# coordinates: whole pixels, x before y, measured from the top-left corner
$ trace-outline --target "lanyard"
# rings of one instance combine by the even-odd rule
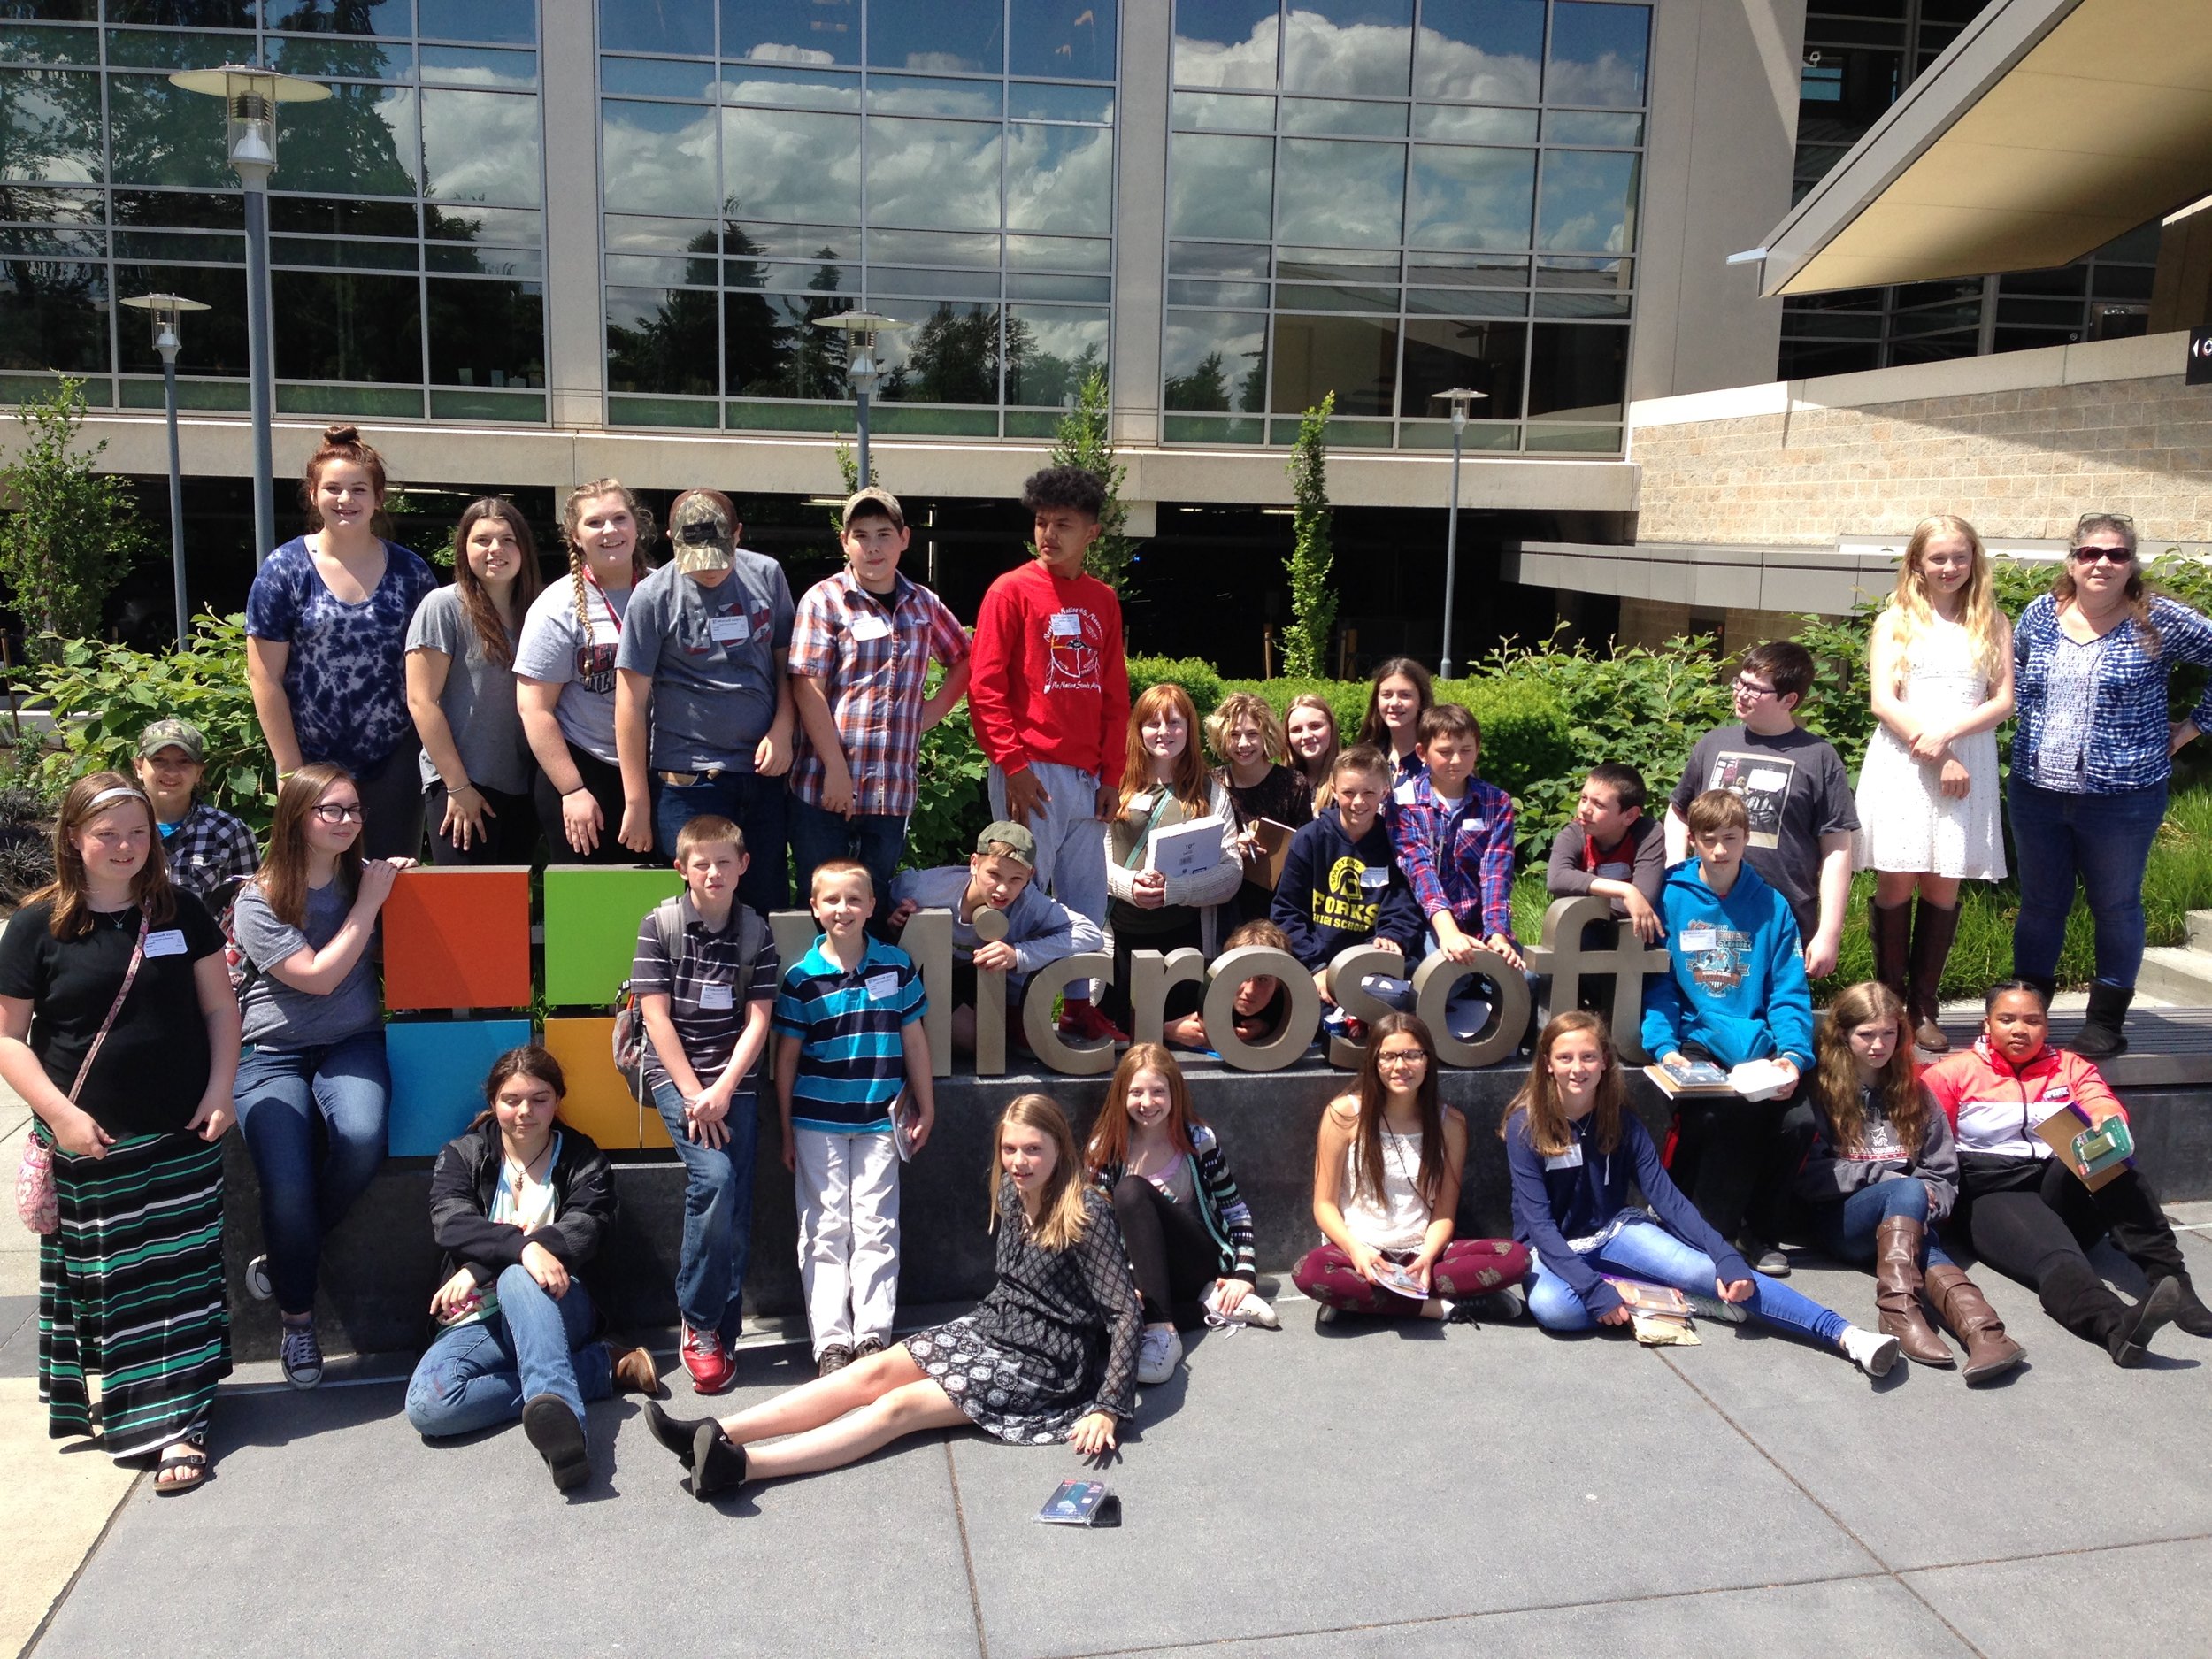
[[[600,597],[618,641],[622,634],[622,619],[612,606],[611,598],[597,580],[592,576],[587,567],[583,573],[583,579]]]

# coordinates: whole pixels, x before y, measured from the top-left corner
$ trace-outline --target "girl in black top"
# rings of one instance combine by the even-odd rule
[[[1130,1417],[1141,1315],[1111,1202],[1085,1183],[1072,1131],[1056,1102],[1033,1093],[1011,1102],[995,1129],[991,1225],[998,1232],[997,1283],[978,1310],[726,1419],[678,1420],[649,1401],[644,1412],[655,1437],[693,1471],[693,1494],[701,1501],[751,1479],[801,1475],[843,1466],[906,1434],[973,1423],[1002,1440],[1030,1445],[1068,1441],[1082,1456],[1102,1458],[1116,1448],[1118,1425]]]
[[[157,1455],[157,1492],[182,1492],[204,1479],[207,1418],[216,1384],[231,1371],[222,1250],[221,1137],[229,1125],[241,1022],[224,964],[221,934],[197,900],[171,886],[150,800],[119,772],[100,772],[76,781],[63,798],[55,838],[56,880],[29,897],[0,933],[0,1073],[36,1114],[35,1138],[50,1149],[57,1225],[40,1239],[40,1386],[52,1437],[97,1434],[117,1460]],[[104,1383],[96,1411],[85,1379],[96,1372]]]
[[[1280,763],[1288,751],[1284,733],[1270,706],[1255,693],[1233,693],[1224,698],[1204,722],[1209,745],[1225,764],[1214,774],[1225,788],[1234,814],[1238,851],[1246,869],[1246,879],[1236,901],[1244,921],[1265,919],[1271,903],[1273,883],[1265,879],[1256,826],[1263,818],[1293,831],[1312,819],[1313,791],[1302,772]]]

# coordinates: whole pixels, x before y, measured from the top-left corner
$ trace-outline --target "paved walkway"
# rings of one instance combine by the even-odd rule
[[[173,1501],[136,1483],[32,1650],[42,1659],[189,1659],[342,1651],[352,1659],[474,1653],[1002,1655],[1214,1652],[1298,1656],[1637,1652],[1771,1655],[2162,1655],[2196,1651],[2212,1614],[2212,1343],[2170,1333],[2149,1368],[2127,1373],[2045,1321],[2018,1286],[1985,1281],[2033,1358],[2007,1386],[1970,1394],[1953,1374],[1907,1368],[1873,1386],[1841,1360],[1781,1338],[1707,1326],[1701,1348],[1647,1352],[1614,1336],[1560,1340],[1530,1327],[1315,1327],[1310,1305],[1286,1299],[1286,1330],[1203,1338],[1174,1382],[1148,1393],[1113,1480],[1127,1508],[1121,1530],[1085,1533],[1031,1523],[1053,1484],[1080,1467],[1064,1448],[1013,1449],[964,1433],[907,1442],[853,1470],[697,1505],[624,1400],[593,1409],[594,1483],[564,1499],[515,1432],[430,1448],[404,1425],[396,1377],[296,1394],[257,1367],[227,1389],[216,1422],[219,1471],[204,1491]],[[763,1343],[745,1351],[739,1404],[797,1379],[797,1349]],[[1793,1283],[1870,1323],[1870,1279],[1806,1264]],[[2212,1240],[2191,1233],[2185,1245],[2212,1276]]]

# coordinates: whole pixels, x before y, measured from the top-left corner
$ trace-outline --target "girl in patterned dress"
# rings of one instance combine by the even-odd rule
[[[845,1465],[906,1434],[974,1424],[999,1439],[1028,1445],[1067,1441],[1084,1457],[1102,1457],[1116,1448],[1118,1425],[1131,1415],[1141,1313],[1111,1201],[1086,1183],[1072,1132],[1061,1108],[1048,1096],[1031,1093],[1011,1102],[995,1129],[991,1225],[997,1233],[997,1284],[976,1310],[726,1418],[678,1419],[649,1400],[644,1413],[653,1436],[692,1471],[692,1494],[702,1501],[753,1480],[809,1474]]]

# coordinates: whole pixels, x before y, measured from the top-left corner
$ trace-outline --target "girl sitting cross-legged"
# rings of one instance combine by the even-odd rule
[[[744,1411],[724,1418],[678,1419],[649,1401],[644,1413],[655,1438],[692,1471],[692,1494],[702,1501],[753,1480],[810,1474],[849,1464],[906,1434],[974,1424],[1000,1439],[1025,1445],[1068,1441],[1080,1455],[1097,1458],[1115,1448],[1118,1425],[1132,1415],[1141,1313],[1110,1200],[1086,1184],[1072,1132],[1061,1108],[1048,1096],[1031,1093],[1010,1102],[995,1130],[991,1226],[997,1232],[996,1284],[976,1311],[916,1335]]]
[[[1870,1377],[1886,1376],[1899,1356],[1897,1339],[1862,1330],[1775,1279],[1755,1272],[1674,1186],[1640,1120],[1628,1110],[1603,1018],[1583,1010],[1553,1018],[1539,1039],[1528,1082],[1509,1108],[1501,1132],[1507,1145],[1516,1235],[1536,1254],[1528,1286],[1530,1312],[1545,1329],[1564,1333],[1630,1323],[1631,1311],[1605,1274],[1678,1287],[1707,1316],[1727,1318],[1737,1305],[1765,1322],[1801,1333],[1841,1351]],[[1629,1204],[1632,1179],[1650,1209]]]

